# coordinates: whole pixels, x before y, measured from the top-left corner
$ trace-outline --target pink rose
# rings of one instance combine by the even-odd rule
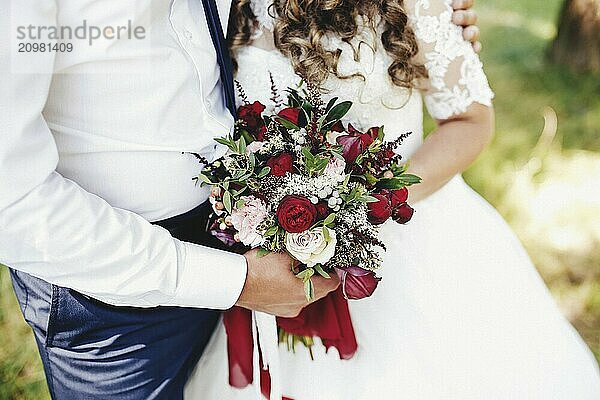
[[[345,161],[340,159],[336,157],[332,157],[329,161],[324,171],[324,174],[336,179],[339,183],[345,179],[345,173],[346,165]]]
[[[267,210],[265,204],[259,199],[253,196],[242,197],[245,202],[241,208],[232,210],[231,221],[234,227],[238,232],[240,241],[244,244],[251,247],[258,247],[264,242],[264,238],[257,230],[257,229],[267,216]]]

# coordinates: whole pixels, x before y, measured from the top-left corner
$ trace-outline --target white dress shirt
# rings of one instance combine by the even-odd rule
[[[245,282],[247,266],[244,257],[177,240],[165,229],[149,223],[183,213],[206,201],[208,189],[195,186],[192,179],[203,167],[188,152],[200,153],[210,159],[224,152],[212,139],[230,131],[233,120],[224,105],[217,62],[200,0],[4,0],[0,6],[0,83],[0,262],[55,284],[74,289],[110,304],[144,307],[164,305],[225,309],[236,303]],[[90,46],[87,40],[63,40],[73,44],[73,51],[18,52],[20,43],[36,41],[18,39],[18,26],[77,27],[85,22],[87,26],[110,27],[125,26],[130,22],[145,29],[145,39],[96,39]],[[218,4],[224,28],[228,17],[230,0],[219,0]]]

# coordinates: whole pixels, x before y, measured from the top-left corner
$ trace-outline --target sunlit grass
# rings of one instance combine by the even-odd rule
[[[44,375],[33,336],[30,329],[25,323],[16,302],[12,289],[8,272],[4,266],[0,265],[0,400],[43,400],[49,398],[46,387]]]

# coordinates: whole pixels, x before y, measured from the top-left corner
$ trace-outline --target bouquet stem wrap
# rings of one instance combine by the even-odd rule
[[[344,297],[342,291],[338,289],[322,299],[306,307],[296,318],[277,318],[275,323],[275,318],[267,314],[257,313],[238,307],[233,308],[224,314],[224,323],[228,338],[229,384],[240,389],[254,382],[266,398],[281,400],[281,389],[277,332],[277,325],[290,334],[301,336],[320,337],[324,345],[328,349],[334,346],[338,351],[341,359],[350,359],[357,351],[357,343],[350,315],[347,301]],[[261,382],[255,382],[258,376]]]

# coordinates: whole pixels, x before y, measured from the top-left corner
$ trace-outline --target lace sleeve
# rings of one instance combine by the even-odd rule
[[[425,92],[425,104],[431,116],[437,119],[447,119],[454,115],[464,113],[471,104],[475,102],[491,107],[491,101],[494,96],[483,70],[483,65],[469,43],[463,39],[462,29],[452,23],[452,0],[405,0],[407,11],[419,45],[419,57],[426,67],[429,77],[429,83]]]

